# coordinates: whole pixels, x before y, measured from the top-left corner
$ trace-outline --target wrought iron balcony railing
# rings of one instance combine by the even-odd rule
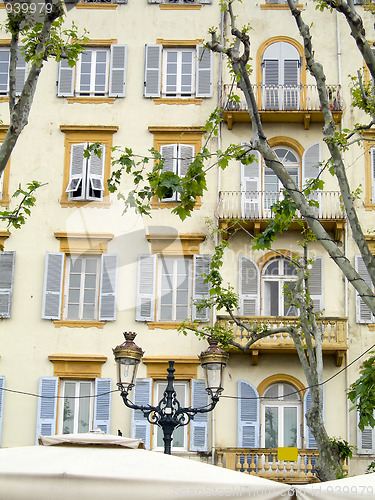
[[[281,199],[282,193],[278,191],[274,192],[270,191],[220,191],[217,209],[217,216],[221,219],[237,219],[252,220],[271,219],[273,216],[271,208],[273,204]],[[315,208],[316,212],[316,216],[320,219],[332,220],[337,219],[344,219],[344,214],[340,200],[340,193],[335,191],[322,191],[312,193],[311,198],[317,202],[320,206]]]

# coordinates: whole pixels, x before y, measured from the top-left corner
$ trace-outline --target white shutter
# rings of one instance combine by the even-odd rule
[[[300,94],[299,83],[299,61],[294,59],[295,60],[284,60],[284,109],[289,110],[295,110],[299,109]]]
[[[3,199],[3,194],[4,178],[4,171],[6,170],[3,170],[0,174],[0,200]],[[0,145],[0,149],[2,145],[2,143],[1,142]]]
[[[163,172],[172,172],[178,174],[178,144],[170,144],[168,145],[164,145],[160,146],[160,153],[163,158]],[[172,197],[166,197],[161,200],[163,201],[174,201],[178,199],[178,193],[173,193]]]
[[[69,97],[74,95],[75,66],[71,67],[68,63],[67,59],[62,59],[58,65],[58,76],[57,95],[60,97]]]
[[[195,158],[195,147],[192,145],[178,144],[178,167],[177,172],[180,177],[186,176],[189,167]]]
[[[5,378],[4,376],[0,376],[0,448],[1,446],[2,433],[2,429],[4,410],[4,403],[5,383]]]
[[[208,451],[208,413],[198,413],[190,423],[190,451],[199,451],[201,452]],[[206,390],[206,385],[204,380],[191,379],[191,405],[195,408],[202,408],[208,406],[209,402],[208,394]]]
[[[259,297],[260,283],[260,275],[258,267],[252,260],[243,256],[239,256],[239,311],[240,315],[250,316],[259,315],[260,311]]]
[[[151,4],[159,4],[163,3],[164,0],[148,0],[148,3]]]
[[[47,252],[45,260],[44,288],[43,291],[42,314],[42,319],[48,319],[59,320],[61,316],[62,288],[63,284],[63,277],[65,254],[61,252]]]
[[[24,54],[20,53],[23,47],[19,45],[17,52],[16,75],[15,87],[15,91],[16,95],[21,95],[26,80],[27,74],[27,63],[26,63]]]
[[[363,432],[357,427],[357,454],[375,454],[375,429],[369,426],[365,426]],[[357,426],[359,421],[359,413],[357,410]],[[375,417],[375,411],[374,414]]]
[[[87,147],[87,143],[81,143],[77,144],[71,144],[70,161],[70,167],[69,182],[66,191],[69,195],[69,199],[83,199],[85,195],[86,177],[86,167],[87,161],[84,157],[84,151]],[[72,193],[74,193],[80,189],[82,195],[73,197]]]
[[[1,71],[2,78],[2,82],[0,88],[0,95],[8,95],[9,93],[9,78],[10,56],[10,49],[0,49],[0,56],[2,68]]]
[[[150,44],[145,46],[145,60],[144,83],[144,97],[160,97],[161,81],[161,61],[162,45],[157,44]]]
[[[100,289],[99,312],[99,321],[116,321],[116,307],[117,285],[117,280],[118,258],[116,254],[102,254],[101,259],[101,274]]]
[[[316,449],[317,445],[316,441],[310,429],[307,424],[306,419],[306,414],[311,406],[311,396],[310,389],[307,390],[304,396],[304,429],[305,447],[309,449]],[[323,422],[325,417],[325,389],[323,385]]]
[[[372,203],[375,203],[375,148],[371,148],[370,150],[371,166],[371,183]]]
[[[137,295],[136,300],[136,321],[155,321],[155,297],[156,275],[156,255],[152,255],[143,254],[138,257]]]
[[[321,142],[316,142],[307,148],[303,154],[302,159],[302,185],[305,186],[308,181],[312,179],[316,179],[320,172],[321,167],[320,163],[322,160],[321,146]],[[318,217],[322,217],[323,209],[322,205],[321,192],[315,191],[310,194],[308,198],[317,201],[319,205],[319,207],[314,208],[315,214]]]
[[[263,98],[262,109],[269,110],[279,110],[279,60],[269,60],[265,59],[263,63]]]
[[[249,164],[241,164],[241,217],[245,219],[260,218],[260,193],[261,189],[260,182],[261,177],[260,173],[261,163],[261,154],[257,151],[253,150],[248,152],[255,156],[253,163]]]
[[[323,257],[317,257],[314,261],[312,267],[310,271],[310,276],[308,281],[309,289],[309,293],[311,297],[314,307],[315,312],[321,311],[322,313],[324,309],[324,304],[323,289],[324,291],[323,282]]]
[[[58,377],[40,377],[39,382],[39,391],[36,432],[36,444],[38,444],[38,439],[40,435],[47,436],[55,435],[56,429],[57,394],[58,388]]]
[[[105,157],[106,149],[104,145],[100,145],[100,149],[101,153],[100,157],[92,151],[88,160],[87,176],[86,193],[86,200],[94,200],[103,199],[104,187],[104,173]],[[79,154],[78,152],[77,157],[77,161],[78,171],[80,167]],[[84,164],[82,161],[82,169]],[[77,170],[77,176],[79,173]],[[90,193],[90,187],[92,191]],[[96,194],[93,192],[96,191]]]
[[[95,378],[95,391],[94,414],[94,421],[93,430],[98,428],[105,433],[110,434],[110,419],[111,397],[111,387],[112,379],[108,378]]]
[[[212,0],[198,0],[198,3],[201,4],[212,4]]]
[[[11,316],[12,303],[14,283],[15,257],[16,253],[13,251],[9,252],[0,252],[0,318],[10,318]]]
[[[197,58],[196,81],[196,97],[201,98],[212,97],[212,89],[213,85],[212,76],[212,72],[213,60],[212,51],[202,45],[197,45]]]
[[[243,380],[238,380],[238,442],[237,446],[240,448],[259,448],[259,434],[260,429],[259,414],[259,396],[258,392],[254,386],[248,382]]]
[[[149,423],[140,410],[132,410],[132,414],[131,437],[142,440],[144,442],[146,449],[150,449],[151,424]],[[152,378],[145,379],[136,379],[134,390],[134,403],[137,405],[151,405]]]
[[[109,97],[125,97],[126,91],[126,74],[127,52],[127,45],[111,45],[110,77],[109,88]]]
[[[205,283],[206,277],[203,277],[202,274],[208,275],[210,271],[211,255],[194,255],[194,268],[193,291],[193,298],[194,302],[204,299],[209,297],[209,291],[210,287],[209,283]],[[198,311],[197,306],[193,304],[193,321],[199,321],[208,322],[210,318],[210,309],[206,307]]]
[[[369,307],[365,303],[356,290],[356,319],[357,323],[374,323],[374,317]],[[371,289],[373,292],[374,288],[370,276],[364,263],[363,258],[359,255],[355,255],[355,269],[359,275]]]

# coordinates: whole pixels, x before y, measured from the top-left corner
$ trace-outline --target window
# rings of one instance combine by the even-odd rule
[[[282,184],[272,170],[263,163],[259,152],[255,151],[250,151],[254,156],[253,164],[245,165],[241,164],[241,217],[248,219],[267,219],[272,218],[272,205],[281,199],[283,188]],[[311,145],[304,151],[301,145],[293,140],[289,140],[290,146],[286,143],[286,138],[274,138],[269,142],[278,144],[273,147],[273,150],[288,172],[298,188],[309,180],[317,177],[320,171],[321,153],[321,145],[319,142]],[[316,208],[318,218],[324,215],[329,208],[327,202],[323,203],[319,192],[314,192],[309,196],[319,202],[319,208]]]
[[[370,150],[371,164],[371,185],[370,183],[371,189],[371,204],[374,204],[375,206],[375,148],[372,147]]]
[[[105,42],[101,42],[101,46],[95,47],[87,47],[84,52],[80,54],[78,61],[75,67],[70,67],[66,59],[60,60],[58,71],[58,87],[57,92],[58,96],[63,97],[99,98],[108,97],[125,97],[126,73],[127,45],[114,44],[105,46]]]
[[[179,99],[212,97],[212,53],[202,45],[195,42],[185,42],[161,41],[164,42],[154,45],[146,45],[145,62],[144,95],[146,97]]]
[[[263,78],[262,95],[263,109],[270,110],[295,110],[299,109],[300,93],[300,85],[301,81],[300,76],[300,56],[298,50],[292,44],[285,42],[276,42],[267,47],[263,55],[262,72]]]
[[[61,130],[65,133],[65,153],[64,166],[63,189],[60,202],[63,207],[80,206],[90,203],[91,206],[101,206],[109,207],[110,203],[107,182],[110,176],[111,170],[111,149],[113,141],[113,133],[117,131],[119,127],[113,126],[105,126],[101,127],[89,126],[60,126]],[[88,146],[94,143],[100,143],[100,156],[94,152],[90,152],[88,159],[86,156]]]
[[[103,321],[114,321],[116,317],[117,262],[117,256],[113,254],[102,253],[94,248],[87,252],[87,248],[82,248],[86,253],[74,253],[80,245],[72,242],[69,249],[69,237],[62,237],[62,247],[73,253],[57,252],[46,252],[42,314],[42,319],[52,319],[56,321],[56,326],[80,326],[85,325],[101,327]]]
[[[90,143],[71,144],[69,183],[66,189],[69,201],[76,200],[83,200],[87,201],[98,200],[102,200],[104,191],[104,176],[105,154],[105,147],[101,144],[100,151],[100,156],[92,151],[88,159],[85,156],[85,151]]]
[[[212,0],[148,0],[148,3],[153,4],[169,5],[171,6],[175,5],[182,6],[191,6],[208,4],[212,4]]]
[[[149,127],[149,131],[154,134],[154,148],[162,154],[164,160],[163,169],[174,173],[182,177],[185,176],[190,165],[194,159],[197,152],[201,150],[202,136],[202,129],[199,127],[178,127],[174,128],[168,127]],[[160,200],[156,197],[152,200],[151,205],[153,209],[166,208],[170,208],[176,206],[179,200],[179,193],[171,193],[170,197]],[[200,196],[196,200],[195,209],[199,209],[201,205]]]
[[[263,432],[261,438],[261,446],[266,448],[289,447],[301,447],[300,436],[300,432],[302,407],[300,397],[295,388],[289,384],[284,383],[272,384],[264,393],[261,405],[261,417]]]
[[[10,53],[10,48],[2,47],[0,49],[0,96],[9,96],[9,75]],[[16,85],[15,87],[16,95],[20,95],[22,91],[27,75],[27,64],[24,55],[22,54],[22,50],[18,50],[17,56],[16,73]]]
[[[79,433],[86,432],[98,428],[107,433],[110,433],[111,387],[112,380],[108,378],[100,378],[101,364],[107,359],[103,356],[77,355],[56,355],[48,357],[54,364],[54,377],[40,377],[36,432],[36,445],[40,435],[51,436],[56,434]]]
[[[281,257],[272,260],[265,265],[262,274],[263,298],[263,310],[265,315],[272,316],[296,316],[298,312],[295,306],[291,304],[290,292],[292,293],[297,274],[296,270],[289,261]]]
[[[247,316],[256,316],[260,314],[267,316],[294,316],[298,314],[296,307],[290,303],[288,292],[292,290],[296,279],[296,271],[287,258],[277,256],[272,252],[268,255],[266,254],[259,266],[250,258],[242,256],[239,257],[239,314]],[[309,271],[310,275],[309,280],[309,291],[314,307],[315,311],[323,311],[324,307],[323,286],[323,262],[322,257],[317,257]],[[260,265],[262,268],[261,273],[259,269]],[[288,253],[282,250],[281,253]],[[260,295],[262,300],[259,299]]]
[[[278,447],[304,447],[310,449],[316,449],[317,445],[313,435],[308,427],[304,416],[311,406],[311,396],[309,390],[305,390],[303,385],[296,379],[288,375],[273,375],[265,379],[256,389],[250,382],[243,380],[238,380],[238,448],[261,448],[274,449]],[[303,424],[304,432],[304,444],[302,441],[301,430]],[[301,397],[304,393],[303,406]],[[324,396],[323,398],[323,413],[324,411]]]
[[[175,324],[192,317],[194,321],[208,322],[209,318],[209,310],[205,308],[199,312],[193,302],[208,296],[209,286],[202,275],[209,273],[210,255],[194,255],[193,257],[152,255],[140,255],[138,262],[137,298],[136,311],[136,321],[157,322],[155,326],[168,325],[175,328]]]
[[[2,432],[2,428],[4,409],[4,404],[5,382],[5,378],[4,376],[0,376],[0,447],[1,445]]]
[[[182,426],[174,430],[173,434],[172,451],[188,451],[188,426]],[[174,387],[176,392],[176,396],[182,407],[190,407],[190,385],[188,381],[174,381]],[[153,448],[158,451],[162,451],[164,449],[163,432],[161,428],[153,424]],[[154,381],[154,403],[158,403],[162,398],[167,385],[166,382],[160,381]]]
[[[60,385],[59,414],[60,416],[58,434],[67,434],[87,432],[92,431],[93,409],[93,399],[94,385],[92,381],[84,380],[74,381],[76,380],[62,380]]]
[[[187,173],[190,164],[194,161],[195,155],[195,149],[194,145],[182,144],[170,144],[160,146],[160,152],[164,160],[163,167],[163,171],[171,172],[183,178]],[[160,200],[164,202],[169,201],[179,201],[180,198],[179,193],[175,192],[170,197]]]
[[[196,415],[189,425],[177,428],[173,433],[172,450],[177,451],[208,451],[208,413],[204,413]],[[187,377],[187,380],[178,380],[173,383],[175,387],[178,399],[181,405],[186,407],[191,406],[199,408],[209,405],[209,400],[204,380]],[[147,449],[162,450],[164,447],[161,429],[155,425],[151,426],[150,424],[139,410],[133,411],[132,416],[132,437],[143,440]],[[166,383],[157,379],[147,378],[143,379],[137,379],[134,390],[134,403],[140,405],[157,405],[163,396],[166,385]]]
[[[369,308],[358,294],[356,291],[356,319],[357,323],[364,323],[366,324],[375,322],[374,316]],[[366,283],[372,291],[374,291],[374,287],[370,276],[364,262],[362,257],[359,255],[355,255],[355,268],[359,275]]]

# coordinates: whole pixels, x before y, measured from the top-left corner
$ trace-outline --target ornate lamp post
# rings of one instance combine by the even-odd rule
[[[171,446],[173,433],[176,428],[187,425],[197,413],[206,413],[212,411],[215,407],[223,390],[223,372],[228,359],[228,354],[219,347],[216,339],[209,339],[210,346],[200,356],[200,361],[205,373],[206,389],[211,397],[211,402],[208,406],[200,408],[182,407],[177,399],[174,384],[174,361],[169,361],[167,380],[167,386],[162,397],[157,406],[145,405],[136,405],[127,398],[135,383],[137,367],[143,355],[143,350],[134,343],[136,333],[124,332],[125,342],[112,350],[117,364],[118,384],[124,404],[131,409],[140,410],[150,423],[158,425],[163,431],[164,453],[171,454]]]

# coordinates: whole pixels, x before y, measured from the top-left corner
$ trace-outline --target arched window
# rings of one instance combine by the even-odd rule
[[[283,257],[277,257],[267,262],[263,268],[261,277],[262,281],[263,299],[263,314],[267,316],[293,316],[297,315],[297,310],[295,306],[291,304],[290,292],[292,292],[297,276],[296,268],[291,264],[289,260]]]
[[[300,97],[301,71],[301,64],[300,55],[296,47],[290,43],[284,41],[280,41],[271,44],[265,50],[263,54],[262,71],[262,109],[269,110],[294,110],[299,109]]]
[[[283,189],[283,185],[271,168],[265,166],[264,171],[264,207],[265,215],[269,217],[271,214],[270,210],[273,204],[280,199],[280,193]],[[273,149],[281,163],[282,163],[294,182],[298,187],[300,184],[300,159],[297,153],[289,147],[285,146],[278,146]]]
[[[296,388],[290,384],[283,382],[270,385],[265,391],[262,396],[261,405],[261,447],[266,448],[289,447],[301,447],[301,437],[302,407],[300,395]]]

